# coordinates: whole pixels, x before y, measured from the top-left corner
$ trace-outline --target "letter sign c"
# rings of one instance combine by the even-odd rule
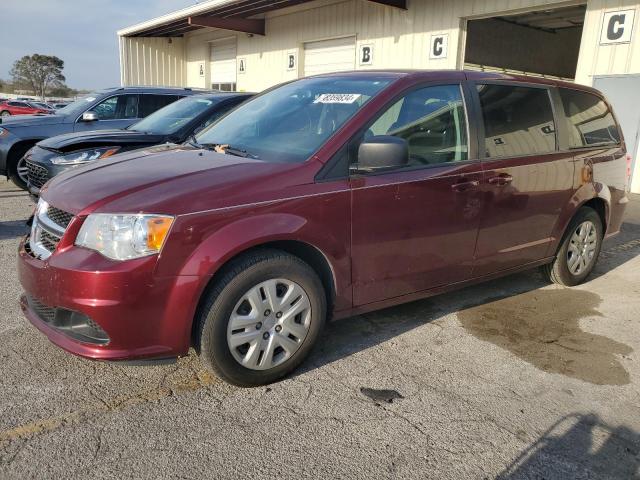
[[[443,37],[437,37],[434,39],[433,48],[433,56],[438,57],[442,55],[443,51],[442,44],[443,46]]]
[[[613,15],[609,20],[607,31],[607,40],[618,40],[623,36],[624,32],[624,26],[626,15],[624,14],[617,15]]]

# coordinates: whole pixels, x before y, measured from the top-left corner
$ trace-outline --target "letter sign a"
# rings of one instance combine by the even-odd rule
[[[635,12],[634,8],[629,10],[611,11],[604,14],[600,43],[601,45],[623,43],[630,43],[632,36]]]
[[[362,65],[373,65],[373,45],[369,44],[364,44],[360,46],[360,56],[359,54],[360,59],[359,64]]]
[[[445,34],[437,34],[431,35],[430,54],[430,59],[442,59],[447,58],[448,44],[448,34],[444,33]]]
[[[238,61],[238,71],[241,75],[242,74],[246,73],[246,59],[244,58],[239,58]]]

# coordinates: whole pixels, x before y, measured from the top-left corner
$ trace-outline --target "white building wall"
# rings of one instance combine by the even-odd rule
[[[266,36],[249,36],[245,34],[218,30],[200,30],[186,35],[187,85],[195,87],[208,87],[208,72],[203,78],[199,74],[199,65],[204,61],[208,70],[209,47],[207,43],[217,38],[234,35],[238,38],[238,57],[247,59],[247,72],[238,76],[238,89],[246,91],[259,91],[276,84],[302,76],[304,43],[343,36],[356,36],[357,44],[372,44],[374,49],[374,61],[372,66],[361,66],[356,62],[356,69],[375,68],[457,68],[463,63],[459,52],[463,50],[460,42],[464,36],[461,28],[463,18],[487,16],[497,12],[514,13],[534,7],[552,4],[564,5],[578,2],[532,0],[409,0],[407,11],[364,0],[330,1],[325,0],[271,13],[266,16]],[[431,34],[448,34],[449,45],[447,58],[434,60],[429,55]],[[286,71],[288,52],[296,52],[298,56],[298,71]]]
[[[589,0],[585,19],[576,77],[576,82],[592,86],[594,75],[602,75],[640,73],[640,0]],[[631,42],[606,45],[601,45],[600,41],[605,13],[620,10],[635,10],[635,19],[631,38]]]
[[[374,63],[370,66],[355,65],[357,69],[374,68],[460,68],[464,62],[465,20],[523,12],[537,8],[587,4],[587,9],[576,78],[576,82],[591,85],[593,75],[632,73],[640,73],[640,41],[637,36],[640,25],[640,0],[409,0],[407,11],[364,0],[320,0],[266,14],[266,37],[222,30],[204,29],[189,33],[183,38],[168,38],[121,37],[122,84],[191,86],[205,88],[210,86],[210,41],[235,35],[238,41],[238,56],[247,59],[247,72],[238,76],[238,89],[258,91],[276,84],[302,76],[304,43],[343,36],[356,36],[357,45],[370,44],[374,49]],[[633,42],[623,44],[599,45],[604,12],[622,9],[636,9]],[[432,34],[448,34],[448,56],[443,59],[431,59],[429,53]],[[298,71],[287,71],[287,55],[290,51],[298,54]],[[199,74],[203,63],[204,75]]]

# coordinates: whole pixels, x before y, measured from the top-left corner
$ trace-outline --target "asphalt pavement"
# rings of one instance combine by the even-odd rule
[[[0,193],[0,479],[45,478],[159,478],[370,479],[569,479],[640,479],[640,196],[632,196],[622,233],[606,243],[596,271],[587,283],[571,290],[548,284],[537,271],[522,273],[474,287],[330,324],[311,358],[292,376],[268,387],[245,390],[229,386],[205,372],[194,354],[167,365],[131,366],[82,360],[58,349],[24,319],[17,302],[21,291],[16,272],[16,249],[33,205],[26,195],[2,179]]]

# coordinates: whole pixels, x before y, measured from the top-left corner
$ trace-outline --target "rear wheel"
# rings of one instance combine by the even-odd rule
[[[201,358],[205,366],[230,383],[244,387],[257,386],[270,383],[282,377],[297,367],[311,351],[325,323],[326,311],[326,298],[322,283],[313,269],[299,258],[277,250],[263,250],[246,256],[235,262],[217,283],[207,297],[200,314],[198,342]]]
[[[593,270],[601,250],[604,233],[602,222],[597,212],[589,207],[581,207],[570,223],[554,261],[544,267],[544,271],[552,282],[566,286],[574,286],[583,282]]]

